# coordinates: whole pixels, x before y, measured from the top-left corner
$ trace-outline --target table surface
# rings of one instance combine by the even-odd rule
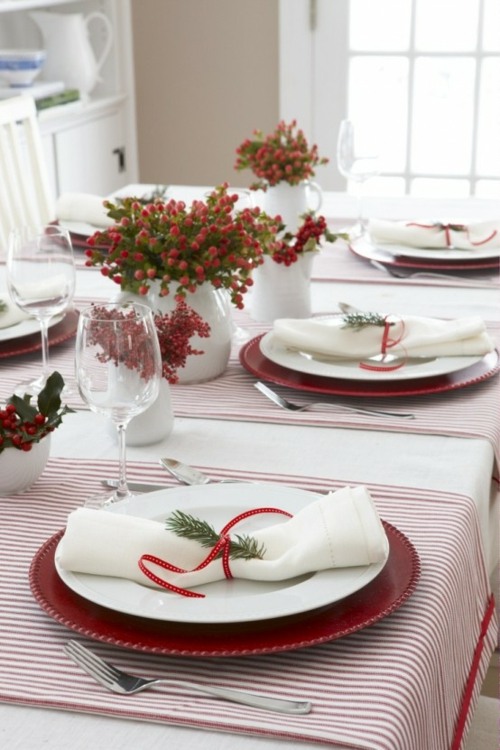
[[[294,423],[256,418],[252,421],[204,416],[191,417],[184,414],[176,417],[172,434],[165,442],[145,447],[130,447],[127,452],[129,460],[156,464],[161,456],[171,456],[212,471],[269,474],[295,478],[317,476],[325,481],[391,485],[452,493],[471,498],[476,506],[488,572],[494,576],[498,568],[497,506],[491,478],[495,470],[495,446],[485,437],[467,437],[367,428]],[[0,735],[6,747],[33,748],[87,748],[184,747],[223,750],[234,746],[235,736],[228,733],[162,725],[73,712],[29,707],[7,703],[0,706]],[[415,283],[395,281],[381,273],[363,278],[363,264],[358,259],[359,274],[351,259],[341,274],[319,270],[312,285],[313,312],[333,311],[340,300],[367,309],[394,310],[402,314],[423,314],[439,317],[458,317],[479,313],[486,321],[499,321],[498,288],[492,284],[475,287],[427,281]],[[51,457],[116,459],[116,438],[101,417],[88,411],[81,411],[65,418],[65,427],[52,434]],[[79,269],[77,276],[76,299],[104,299],[111,296],[109,281],[103,278],[97,269]],[[280,739],[237,736],[238,748],[278,749],[290,744]],[[0,366],[6,377],[17,362],[4,359]],[[0,293],[5,289],[5,267],[0,264]],[[298,747],[314,748],[316,743],[298,742]],[[328,252],[349,253],[344,247]],[[334,203],[334,196],[328,196],[330,206]],[[34,354],[28,361],[37,361]]]

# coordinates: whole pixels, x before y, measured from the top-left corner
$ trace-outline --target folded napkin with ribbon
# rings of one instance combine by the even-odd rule
[[[103,204],[104,198],[92,194],[82,193],[64,193],[59,198],[56,204],[56,218],[60,221],[64,221],[81,222],[89,224],[99,229],[103,229],[115,224],[114,220],[107,216],[107,210]]]
[[[7,295],[0,295],[0,329],[2,329],[14,326],[25,320],[29,319],[31,316],[17,307]]]
[[[362,566],[385,560],[388,552],[388,542],[385,531],[371,497],[365,487],[352,488],[346,487],[311,503],[283,522],[247,534],[262,548],[262,558],[221,560],[213,559],[206,563],[207,551],[200,543],[176,534],[157,521],[82,507],[70,514],[64,535],[57,549],[56,560],[61,568],[75,572],[124,578],[152,587],[179,588],[181,593],[196,586],[229,577],[264,581],[288,579],[299,575],[337,567]],[[275,509],[250,509],[233,520],[239,520],[261,512],[284,512]]]
[[[500,221],[489,221],[471,222],[467,224],[455,223],[445,223],[422,220],[408,221],[393,221],[370,219],[368,226],[368,232],[373,242],[385,244],[397,244],[424,249],[439,249],[452,248],[468,250],[491,248],[500,248]]]
[[[273,328],[274,339],[288,348],[325,357],[360,360],[388,353],[404,357],[471,356],[486,354],[494,349],[494,342],[486,331],[484,322],[478,316],[451,320],[444,320],[413,316],[380,315],[368,313],[339,318],[297,319],[278,319],[274,321]]]

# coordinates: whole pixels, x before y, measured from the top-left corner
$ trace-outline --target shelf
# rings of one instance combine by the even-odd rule
[[[28,10],[37,8],[72,4],[79,1],[77,0],[0,0],[0,13],[6,12]]]

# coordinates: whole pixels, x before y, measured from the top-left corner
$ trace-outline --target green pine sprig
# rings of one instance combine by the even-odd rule
[[[218,543],[220,536],[208,522],[181,511],[177,509],[166,521],[166,528],[174,533],[178,536],[196,541],[203,547],[208,548],[212,548]],[[231,539],[230,550],[230,558],[235,559],[262,559],[265,553],[265,547],[257,542],[254,538],[244,535],[236,535]],[[222,550],[218,553],[217,557],[222,557]]]
[[[342,328],[351,328],[355,331],[360,331],[365,327],[370,325],[374,326],[383,327],[386,325],[386,318],[378,313],[364,312],[356,312],[352,313],[348,313],[342,317],[343,323]],[[394,325],[394,323],[389,322],[389,325]]]

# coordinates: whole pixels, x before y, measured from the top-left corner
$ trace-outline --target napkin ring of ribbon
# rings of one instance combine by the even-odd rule
[[[381,342],[381,349],[380,354],[384,357],[389,353],[387,351],[400,344],[405,334],[405,325],[403,320],[390,321],[389,316],[385,316]],[[405,365],[408,357],[405,349],[402,346],[403,352],[403,357],[401,361],[392,365],[375,365],[368,362],[360,362],[358,366],[362,369],[379,372],[396,371]],[[398,324],[399,322],[401,329],[399,334],[393,338],[390,335],[390,328]]]
[[[247,511],[236,516],[225,525],[219,535],[219,540],[206,557],[199,565],[190,571],[178,567],[153,555],[143,554],[138,561],[139,568],[146,577],[161,587],[186,597],[197,598],[205,598],[205,594],[198,593],[175,585],[161,578],[148,568],[145,563],[151,563],[171,572],[183,574],[200,570],[204,568],[216,558],[222,549],[222,563],[225,579],[232,579],[229,561],[230,556],[231,542],[229,531],[238,523],[254,515],[265,513],[281,514],[291,518],[292,514],[282,509],[267,507],[263,507]]]
[[[426,229],[433,229],[444,230],[445,234],[445,241],[448,248],[453,247],[451,236],[451,231],[465,232],[467,239],[472,246],[480,246],[487,243],[497,235],[497,229],[493,230],[490,235],[480,241],[474,242],[470,239],[468,226],[461,224],[446,224],[437,222],[430,224],[426,224],[415,222],[410,222],[405,225],[409,227],[414,226]]]

